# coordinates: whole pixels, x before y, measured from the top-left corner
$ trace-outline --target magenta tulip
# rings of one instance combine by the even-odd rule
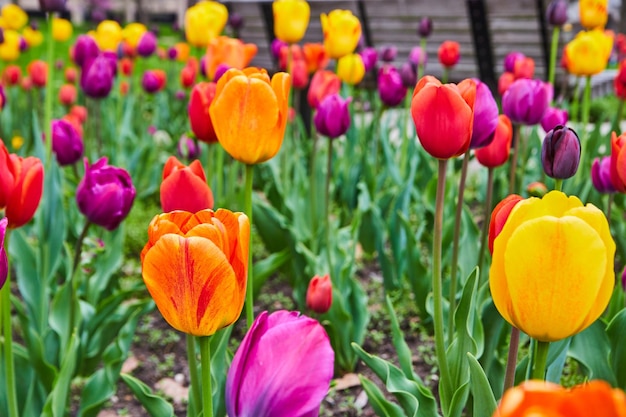
[[[381,100],[386,106],[393,107],[399,105],[405,99],[407,92],[407,88],[403,83],[402,78],[398,70],[393,66],[389,65],[385,65],[378,71],[378,92]]]
[[[320,103],[314,117],[314,123],[316,128],[319,133],[333,139],[343,135],[349,129],[350,122],[349,104],[352,98],[344,99],[338,94],[332,94],[325,97]]]
[[[474,106],[474,116],[473,129],[470,146],[471,149],[477,149],[489,145],[493,140],[495,131],[498,124],[499,109],[496,101],[488,86],[475,78],[476,86],[476,96]]]
[[[527,79],[518,79],[511,84],[504,94],[502,100],[502,105],[503,113],[507,115],[513,123],[528,125],[534,125],[540,122],[551,101],[553,92],[551,84],[539,80]]]
[[[591,177],[593,185],[596,190],[601,193],[614,193],[617,191],[613,184],[611,180],[610,171],[611,160],[610,156],[606,156],[601,158],[595,158],[592,164],[591,171]]]
[[[5,236],[8,223],[7,217],[0,219],[0,290],[6,281],[8,274],[8,259],[4,245]]]

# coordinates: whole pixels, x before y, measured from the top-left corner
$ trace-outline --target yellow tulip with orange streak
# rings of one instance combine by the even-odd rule
[[[215,211],[207,209],[194,213],[176,211],[158,215],[152,220],[148,229],[148,242],[141,253],[142,275],[147,288],[164,318],[173,327],[182,332],[196,336],[209,336],[233,323],[239,318],[244,302],[247,282],[250,226],[248,218],[245,214],[222,209]]]
[[[582,26],[588,29],[602,28],[606,25],[608,18],[608,0],[579,0],[579,6],[580,22]]]
[[[249,165],[264,162],[276,155],[282,144],[288,117],[288,100],[291,83],[290,75],[280,71],[270,78],[266,70],[257,68],[247,68],[243,70],[229,69],[218,81],[214,99],[209,110],[216,134],[221,145],[234,159]]]

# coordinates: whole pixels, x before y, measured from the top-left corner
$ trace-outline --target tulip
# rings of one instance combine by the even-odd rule
[[[36,60],[29,63],[27,67],[27,71],[32,81],[35,86],[41,88],[46,86],[48,73],[48,67],[46,62],[40,60]]]
[[[615,188],[611,179],[611,158],[608,156],[600,158],[595,158],[592,164],[591,171],[591,176],[592,182],[597,191],[601,193],[612,193],[616,192],[616,188]]]
[[[185,88],[189,88],[194,85],[196,76],[196,72],[193,68],[189,66],[185,66],[181,71],[180,76],[180,82],[182,87]]]
[[[272,41],[271,46],[271,51],[272,55],[275,59],[279,59],[280,55],[280,51],[284,48],[282,47],[286,47],[289,45],[285,42],[278,39],[276,38]]]
[[[26,26],[22,32],[22,38],[26,44],[23,48],[21,44],[20,47],[23,51],[29,48],[33,48],[38,46],[43,43],[43,34],[38,30],[34,29],[30,26]]]
[[[559,125],[547,133],[542,145],[541,159],[544,171],[548,176],[558,179],[564,179],[572,177],[577,171],[580,160],[581,147],[579,137],[573,129]]]
[[[209,111],[212,102],[215,96],[217,84],[212,82],[200,82],[193,87],[191,94],[188,109],[188,113],[192,131],[198,140],[208,143],[214,143],[218,141],[213,125]]]
[[[40,10],[46,12],[64,12],[66,9],[66,0],[39,0]]]
[[[419,36],[423,38],[425,38],[429,37],[432,32],[433,28],[433,24],[431,19],[428,17],[422,17],[418,25],[418,27],[417,31]]]
[[[282,310],[271,314],[263,311],[256,319],[243,340],[233,359],[226,381],[226,407],[229,417],[301,417],[318,415],[321,402],[327,394],[333,374],[334,362],[334,354],[325,330],[317,321],[297,313]],[[281,347],[278,355],[277,346]]]
[[[536,181],[529,184],[528,185],[526,189],[529,196],[542,198],[548,191],[547,186],[541,182]]]
[[[497,204],[493,210],[490,219],[488,236],[488,240],[490,253],[493,253],[494,242],[501,232],[512,210],[519,202],[524,200],[522,197],[516,194],[511,194]]]
[[[621,280],[622,288],[625,292],[626,290],[626,265],[622,273]]]
[[[303,38],[309,23],[310,13],[310,5],[304,0],[274,0],[272,5],[274,21],[274,33],[277,38],[289,44],[297,43]]]
[[[96,58],[86,62],[82,69],[80,83],[81,87],[87,96],[98,99],[108,96],[113,86],[115,72],[110,63],[110,59],[103,54],[99,54]]]
[[[206,54],[206,74],[208,78],[214,80],[216,71],[219,65],[227,65],[233,68],[242,69],[248,66],[259,50],[255,44],[245,44],[240,40],[223,36],[219,36],[208,43]]]
[[[65,120],[52,120],[52,149],[60,166],[72,165],[82,157],[84,149],[83,141],[78,132],[71,123]]]
[[[376,49],[372,47],[367,47],[360,51],[359,54],[363,62],[366,73],[367,72],[373,69],[376,65],[378,58],[378,53]]]
[[[107,157],[103,157],[91,166],[86,158],[84,159],[85,173],[77,188],[76,199],[80,212],[87,217],[88,221],[103,227],[110,231],[116,229],[124,218],[128,215],[132,206],[136,193],[129,174],[124,169],[109,165]]]
[[[148,93],[152,94],[158,92],[160,89],[161,83],[156,74],[154,70],[146,70],[142,78],[142,86],[144,90]]]
[[[194,213],[206,209],[212,209],[214,201],[212,192],[206,181],[205,173],[199,160],[193,161],[189,166],[185,166],[175,156],[170,156],[167,161],[164,167],[162,181],[160,189],[160,196],[163,212],[170,212],[176,210],[181,210]]]
[[[365,74],[365,67],[362,59],[359,54],[347,54],[340,58],[337,63],[337,75],[342,81],[350,85],[355,85],[362,81]]]
[[[417,136],[425,150],[431,155],[439,159],[447,159],[461,155],[469,148],[473,129],[474,109],[474,104],[476,96],[476,85],[474,81],[468,79],[463,81],[457,86],[453,84],[443,84],[433,76],[425,76],[418,82],[413,93],[411,104],[411,113],[416,129]]]
[[[280,70],[286,71],[288,69],[289,59],[293,62],[294,61],[303,60],[304,58],[303,52],[301,47],[297,44],[285,44],[280,48],[279,53],[279,66]]]
[[[292,84],[293,88],[300,89],[305,89],[309,82],[309,76],[305,60],[301,59],[293,62],[292,63],[291,73],[292,77]]]
[[[170,47],[167,51],[167,55],[168,59],[172,61],[176,60],[177,56],[177,49],[174,47]]]
[[[226,64],[220,64],[216,69],[214,78],[214,82],[218,83],[217,82],[231,67]]]
[[[529,57],[522,57],[524,58],[519,58],[515,61],[513,70],[514,78],[516,79],[525,78],[530,79],[534,77],[535,63],[533,59]]]
[[[116,51],[120,42],[122,41],[124,35],[121,27],[117,22],[110,20],[104,20],[98,24],[95,34],[95,39],[101,51]]]
[[[314,123],[317,131],[321,134],[333,139],[338,137],[346,133],[351,123],[349,108],[349,104],[352,98],[344,99],[338,94],[332,94],[325,97],[321,102],[318,107],[314,117]]]
[[[183,135],[179,140],[177,146],[177,152],[180,157],[189,160],[197,159],[200,155],[201,151],[201,147],[192,139],[186,135]]]
[[[546,21],[553,26],[560,27],[564,25],[567,21],[568,0],[552,0],[549,4],[546,10]]]
[[[580,0],[579,4],[580,22],[583,27],[589,29],[602,28],[606,25],[608,18],[608,0]]]
[[[144,57],[148,57],[152,55],[155,51],[157,46],[157,40],[155,34],[149,31],[148,31],[143,34],[139,40],[137,47],[137,52],[140,56]]]
[[[77,76],[77,72],[76,68],[71,67],[67,67],[64,73],[65,82],[73,84],[76,82]]]
[[[228,10],[223,4],[213,1],[201,1],[186,10],[185,17],[185,33],[187,41],[191,44],[198,47],[206,47],[210,41],[218,37],[222,31],[228,19]]]
[[[523,53],[516,51],[514,51],[509,53],[505,56],[503,64],[504,66],[504,71],[507,72],[513,73],[514,72],[515,64],[519,59],[524,59],[525,55]]]
[[[341,10],[337,9],[332,11],[327,15],[323,12],[320,17],[321,21],[325,49],[331,58],[338,59],[354,51],[358,43],[361,36],[361,24],[358,18],[352,14],[350,10]]]
[[[397,47],[390,45],[391,46],[386,46],[381,49],[381,60],[384,62],[388,63],[392,62],[396,59],[397,53]]]
[[[0,29],[0,44],[3,44],[5,40],[4,34],[4,30],[1,26]]]
[[[52,24],[53,40],[60,42],[64,42],[71,38],[73,30],[71,22],[65,19],[58,18],[54,18]]]
[[[614,92],[617,97],[622,100],[626,100],[626,59],[619,62],[618,72],[614,80]]]
[[[399,70],[403,85],[407,88],[414,88],[417,83],[417,74],[415,68],[412,63],[407,61],[408,62],[403,63]]]
[[[42,162],[38,158],[32,157],[23,158],[15,154],[9,154],[5,145],[0,140],[0,209],[5,208],[5,216],[8,220],[8,228],[14,228],[21,227],[32,219],[41,199],[43,188],[44,175]]]
[[[512,125],[510,119],[505,115],[498,115],[497,124],[491,143],[481,148],[475,150],[475,154],[478,161],[481,165],[489,168],[493,168],[504,165],[507,161],[509,157],[513,133]]]
[[[7,62],[9,62],[17,60],[20,54],[20,37],[16,31],[12,30],[4,30],[4,42],[0,44],[0,60]]]
[[[176,60],[180,62],[185,62],[189,59],[190,53],[190,48],[189,44],[182,42],[178,42],[174,47],[176,51]]]
[[[503,96],[504,94],[512,84],[515,80],[513,73],[509,72],[505,72],[499,77],[498,82],[498,92],[500,96]]]
[[[20,85],[24,91],[30,91],[32,88],[32,81],[30,77],[31,76],[27,76],[23,77],[20,83]]]
[[[80,122],[80,123],[84,123],[86,120],[88,115],[87,110],[84,106],[82,106],[74,105],[70,110],[70,114],[75,115]]]
[[[616,190],[621,193],[626,193],[626,134],[623,134],[618,137],[614,132],[612,132],[611,143],[611,152],[610,175],[611,181]]]
[[[390,65],[385,65],[378,71],[378,91],[381,101],[386,105],[392,107],[399,105],[405,98],[407,91],[399,71],[394,67]]]
[[[242,213],[235,213],[221,208],[215,212],[207,209],[195,213],[176,211],[155,216],[148,227],[148,241],[141,252],[142,275],[147,288],[164,318],[173,328],[188,334],[198,336],[209,336],[237,321],[243,307],[247,278],[250,225],[247,217]]]
[[[122,32],[123,38],[126,44],[132,51],[136,50],[139,43],[144,34],[148,31],[146,26],[143,23],[133,22],[126,25]]]
[[[24,27],[28,21],[28,16],[25,11],[15,4],[10,3],[4,5],[1,9],[0,20],[2,20],[4,29],[12,30],[17,31]]]
[[[319,314],[324,314],[330,309],[332,302],[332,285],[329,274],[322,277],[316,275],[311,280],[307,289],[306,304],[309,309]]]
[[[327,54],[322,43],[305,43],[302,48],[304,56],[305,61],[307,65],[307,69],[310,74],[314,73],[319,70],[325,69],[328,64],[329,59]]]
[[[476,85],[476,95],[474,107],[474,117],[472,137],[470,144],[470,148],[474,149],[483,147],[489,145],[493,139],[496,128],[498,124],[498,106],[496,101],[487,85],[480,81],[475,79]]]
[[[132,75],[133,67],[133,61],[130,59],[132,58],[124,57],[119,60],[118,66],[120,71],[123,75],[128,77]]]
[[[19,84],[22,75],[20,67],[16,65],[8,65],[5,69],[3,74],[2,79],[5,84],[9,86],[14,86]]]
[[[228,23],[229,26],[236,32],[237,32],[243,28],[244,24],[244,19],[242,15],[236,12],[234,12],[229,14]]]
[[[58,97],[61,104],[66,106],[70,106],[75,103],[77,94],[75,85],[69,84],[65,84],[60,88]]]
[[[425,68],[427,61],[427,54],[425,50],[418,46],[411,49],[408,59],[411,64],[416,69],[421,65]]]
[[[98,46],[94,39],[87,35],[79,35],[76,40],[74,46],[74,50],[73,59],[76,64],[82,67],[85,64],[98,56],[100,51]]]
[[[502,108],[504,113],[515,123],[530,125],[534,125],[540,122],[552,98],[552,86],[539,80],[520,79],[513,82],[502,97]]]
[[[328,70],[320,70],[315,73],[310,84],[307,96],[308,104],[314,109],[318,108],[319,104],[326,96],[339,93],[341,86],[341,81],[337,75],[333,72]]]
[[[603,71],[606,67],[612,51],[613,43],[613,38],[600,29],[596,29],[589,31],[582,31],[571,41],[567,44],[565,48],[567,59],[567,69],[571,74],[579,76],[588,76],[597,74]]]
[[[7,218],[0,219],[0,290],[5,283],[8,276],[8,259],[5,248],[5,244],[4,243],[8,221]]]
[[[3,109],[6,103],[6,96],[4,91],[4,87],[0,84],[0,111]]]
[[[27,41],[24,37],[25,36],[20,36],[19,41],[19,51],[21,52],[25,52],[29,47],[29,45]],[[26,28],[26,29],[31,30],[30,28]],[[33,40],[36,41],[36,40],[37,39]]]
[[[215,97],[210,106],[210,116],[214,123],[215,132],[221,145],[234,159],[247,164],[253,164],[260,163],[272,158],[278,151],[282,143],[286,126],[288,109],[288,100],[290,88],[290,75],[280,72],[275,74],[271,80],[266,71],[255,68],[249,68],[244,70],[231,69],[224,74],[217,83]],[[232,111],[235,107],[239,111]]]
[[[577,197],[568,197],[560,191],[551,191],[541,199],[532,197],[518,203],[507,219],[501,232],[494,242],[493,257],[490,273],[490,287],[495,306],[506,321],[540,342],[556,341],[574,335],[591,325],[604,311],[611,296],[615,281],[614,264],[615,244],[611,237],[606,216],[593,205],[584,206]]]
[[[438,50],[438,57],[441,64],[446,68],[450,68],[457,64],[460,59],[460,46],[458,42],[452,41],[444,41],[440,46]]]

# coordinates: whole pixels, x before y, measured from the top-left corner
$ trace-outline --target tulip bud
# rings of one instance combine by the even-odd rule
[[[425,67],[427,60],[427,53],[422,48],[418,46],[411,49],[408,59],[411,64],[412,64],[416,70],[420,64]]]
[[[155,34],[147,30],[141,37],[137,46],[137,52],[140,56],[144,57],[148,57],[152,55],[155,51],[157,46],[157,40]]]
[[[136,192],[129,174],[124,169],[108,165],[106,156],[90,166],[87,158],[84,159],[85,169],[85,174],[78,186],[76,193],[76,199],[80,212],[87,217],[88,221],[103,227],[110,231],[116,229],[122,221],[129,213],[135,198]]]
[[[201,151],[201,147],[191,138],[186,135],[182,135],[178,142],[177,147],[177,152],[180,157],[189,160],[197,159],[200,155]]]
[[[350,125],[351,120],[349,110],[349,104],[353,98],[343,99],[337,94],[332,94],[324,98],[318,106],[314,119],[315,126],[318,132],[332,139],[336,138],[346,133]]]
[[[540,198],[544,196],[548,191],[547,186],[544,184],[538,181],[530,183],[527,187],[527,191],[530,197],[538,197]]]
[[[329,310],[332,304],[332,283],[329,275],[328,274],[322,277],[316,275],[311,280],[308,287],[306,298],[307,307],[311,310],[319,314],[324,314]]]
[[[417,74],[414,67],[411,62],[404,62],[399,70],[403,85],[407,88],[414,88],[417,82]]]
[[[595,158],[592,164],[591,171],[591,177],[593,185],[599,193],[615,193],[616,189],[613,184],[611,180],[611,176],[610,171],[611,160],[610,156],[606,156],[601,158]]]
[[[185,166],[175,156],[170,156],[165,165],[163,171],[163,178],[160,190],[160,199],[163,212],[170,212],[176,210],[181,210],[193,213],[206,209],[212,209],[214,201],[212,192],[206,181],[205,173],[199,160],[194,160],[189,166]]]
[[[8,259],[4,245],[4,243],[8,221],[7,217],[0,219],[0,290],[6,281],[8,274]]]
[[[41,11],[46,12],[64,12],[66,9],[66,0],[39,0],[40,7]]]
[[[378,92],[382,102],[386,105],[392,107],[396,106],[404,101],[407,91],[407,87],[404,86],[401,75],[396,68],[390,65],[385,65],[378,71]]]
[[[570,128],[562,126],[557,126],[547,134],[543,142],[541,157],[543,167],[546,174],[552,178],[561,179],[571,178],[577,171],[580,159],[581,149],[580,139],[574,130]]]
[[[4,31],[4,30],[1,26],[0,29],[0,44],[3,44],[5,40]]]
[[[424,17],[419,21],[417,32],[419,36],[425,38],[429,37],[432,32],[433,28],[433,24],[431,19],[428,17]]]
[[[551,25],[559,27],[564,25],[567,21],[568,0],[552,0],[548,6],[546,10],[546,19]]]
[[[16,65],[10,65],[5,68],[2,78],[2,81],[9,86],[13,86],[19,84],[22,75],[20,67]]]
[[[384,62],[388,62],[386,63],[392,62],[396,59],[397,53],[397,47],[390,45],[391,46],[386,46],[381,49],[381,60]]]
[[[244,23],[244,19],[242,15],[236,12],[233,12],[229,14],[228,24],[233,30],[238,31],[243,27]]]
[[[77,95],[76,88],[73,84],[64,84],[59,91],[59,100],[61,104],[66,106],[70,106],[75,103]]]
[[[498,122],[499,111],[497,103],[488,86],[484,83],[475,79],[476,85],[476,96],[474,104],[474,115],[473,128],[470,146],[471,149],[481,148],[488,145],[493,141],[494,135]]]
[[[152,94],[157,92],[160,88],[160,82],[155,72],[151,70],[146,70],[142,78],[142,86],[144,90],[148,93]]]
[[[222,76],[223,75],[231,68],[228,64],[219,64],[216,69],[214,76],[214,82],[217,83]]]
[[[548,132],[553,129],[557,126],[566,124],[568,120],[568,114],[567,110],[563,109],[559,109],[554,107],[549,107],[544,114],[541,120],[541,125],[544,131]]]
[[[73,84],[76,82],[77,76],[77,72],[76,68],[72,67],[68,67],[65,71],[64,75],[66,82]]]
[[[510,72],[505,72],[499,77],[498,82],[498,92],[500,96],[503,96],[504,94],[512,84],[515,80],[514,74]]]
[[[29,63],[27,67],[27,71],[32,81],[34,86],[41,88],[45,86],[47,82],[48,72],[48,67],[46,62],[40,60],[36,60]]]
[[[72,124],[65,120],[52,120],[52,149],[60,166],[64,166],[73,164],[79,160],[83,154],[84,147],[82,139]]]
[[[525,58],[520,58],[515,61],[514,68],[513,72],[515,79],[525,78],[528,79],[532,79],[534,76],[535,67],[535,63],[533,59],[529,57],[523,57]]]
[[[307,99],[311,108],[316,109],[324,98],[329,95],[339,93],[341,86],[341,81],[337,75],[333,72],[328,70],[318,70],[313,76],[308,90]]]
[[[74,115],[81,122],[79,123],[83,123],[86,121],[88,114],[87,110],[84,106],[74,105],[70,110],[70,114]]]
[[[276,38],[272,41],[271,46],[271,51],[274,58],[278,59],[280,56],[280,52],[283,47],[288,46],[289,45],[285,42],[277,38]]]
[[[375,48],[371,47],[362,49],[359,53],[361,56],[366,72],[369,71],[375,67],[378,59],[378,53]]]
[[[81,87],[87,96],[98,99],[108,96],[113,86],[115,72],[110,63],[110,59],[103,54],[99,54],[97,57],[87,62],[82,69],[80,83]]]
[[[526,56],[522,53],[517,51],[513,51],[506,55],[504,59],[504,71],[507,72],[513,73],[514,72],[515,64],[518,59],[522,59]]]
[[[91,36],[85,35],[79,35],[76,40],[73,51],[73,59],[76,64],[82,67],[84,65],[89,61],[97,57],[99,53],[99,49],[95,40]]]
[[[460,59],[460,46],[458,42],[452,41],[444,41],[440,46],[438,50],[438,57],[441,64],[446,68],[450,68],[457,64]]]
[[[209,109],[216,93],[216,83],[210,82],[200,82],[193,87],[190,97],[188,108],[188,113],[192,131],[198,140],[208,143],[214,143],[218,141],[209,112]]]
[[[170,47],[167,51],[167,56],[169,60],[176,60],[178,52],[176,48],[174,47]]]

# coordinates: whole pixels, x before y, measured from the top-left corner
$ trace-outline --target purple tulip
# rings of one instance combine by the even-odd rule
[[[271,52],[273,57],[278,60],[280,57],[280,51],[283,46],[288,46],[287,42],[282,41],[276,38],[272,41],[271,46]]]
[[[504,71],[513,73],[514,72],[515,62],[518,60],[516,59],[525,58],[525,56],[523,53],[516,51],[512,52],[511,52],[505,56],[504,61]]]
[[[382,61],[388,63],[392,62],[396,59],[397,53],[397,47],[396,47],[392,45],[388,45],[390,46],[385,46],[381,48],[381,52],[380,56]]]
[[[74,61],[77,65],[82,67],[86,62],[91,60],[95,58],[99,55],[99,49],[96,42],[92,37],[85,35],[79,35],[74,45]]]
[[[178,142],[177,147],[178,156],[187,160],[190,161],[198,158],[201,152],[201,147],[192,139],[186,135],[182,135]]]
[[[568,121],[568,114],[567,110],[553,107],[549,107],[545,112],[541,120],[541,125],[544,131],[548,132],[554,128],[559,125],[566,125]]]
[[[352,99],[350,98],[344,100],[339,94],[332,94],[325,97],[320,103],[317,109],[314,119],[314,123],[317,131],[323,135],[333,139],[338,137],[346,133],[350,125],[351,120],[349,110],[349,104]]]
[[[420,47],[418,46],[411,49],[408,59],[411,64],[416,68],[421,64],[424,68],[427,62],[427,53]]]
[[[551,25],[559,27],[564,25],[567,21],[568,0],[552,0],[548,6],[546,10],[546,19]]]
[[[8,259],[4,245],[5,236],[8,223],[8,219],[5,217],[0,220],[0,288],[1,290],[6,281],[8,274]]]
[[[80,83],[81,87],[87,96],[97,99],[107,97],[113,86],[115,72],[111,66],[111,60],[104,54],[97,55],[97,57],[86,62],[82,69]]]
[[[4,30],[1,26],[0,28],[0,44],[3,44],[5,40]]]
[[[64,12],[66,9],[66,0],[39,0],[40,10],[44,12]]]
[[[419,36],[425,38],[429,37],[432,32],[433,28],[433,24],[431,19],[427,17],[423,17],[419,22],[417,32]]]
[[[513,123],[532,125],[538,124],[541,120],[552,98],[552,86],[539,80],[525,79],[518,79],[512,83],[502,97],[502,105],[503,113],[507,115]]]
[[[175,99],[181,101],[186,100],[187,96],[186,92],[182,90],[177,90],[175,94]]]
[[[207,77],[207,63],[206,56],[202,56],[200,60],[199,65],[200,73],[203,75],[201,76]]]
[[[378,53],[375,48],[371,47],[367,47],[362,49],[359,53],[361,56],[366,72],[374,68],[377,62],[378,58]]]
[[[84,147],[82,139],[72,124],[65,120],[52,120],[52,149],[60,166],[64,166],[76,163],[83,155]]]
[[[168,59],[171,60],[175,60],[177,57],[178,52],[176,48],[172,47],[170,47],[167,52]]]
[[[626,290],[626,265],[625,267],[622,274],[621,279],[622,287],[625,292]]]
[[[19,41],[19,48],[20,52],[23,52],[25,51],[30,47],[23,36],[20,36]]]
[[[242,15],[236,12],[233,12],[229,14],[228,23],[231,28],[236,31],[238,31],[242,28],[244,24],[244,20]]]
[[[140,56],[144,57],[148,57],[152,55],[155,51],[157,46],[157,40],[155,34],[147,30],[141,37],[138,43],[137,48],[137,52]]]
[[[592,164],[591,171],[591,177],[593,185],[599,193],[615,193],[616,191],[611,180],[610,170],[611,160],[610,156],[606,156],[601,158],[595,158]]]
[[[30,28],[34,31],[38,31],[39,29],[39,24],[36,20],[32,20],[29,24]]]
[[[93,9],[92,10],[91,15],[91,19],[93,22],[97,24],[103,21],[107,18],[107,14],[105,9],[98,7]]]
[[[6,103],[6,97],[5,93],[4,88],[0,83],[0,111],[3,109]]]
[[[407,61],[407,62],[403,63],[399,70],[401,77],[403,85],[407,88],[415,88],[417,81],[417,75],[416,70],[412,63]]]
[[[318,416],[321,402],[327,394],[334,369],[334,354],[326,332],[319,322],[299,313],[282,310],[271,314],[263,311],[254,322],[242,342],[233,359],[226,381],[226,407],[229,417],[295,417]]]
[[[110,67],[113,72],[113,77],[117,76],[118,66],[118,59],[117,55],[113,52],[109,51],[105,51],[101,53],[107,61]]]
[[[563,126],[558,126],[547,133],[542,145],[541,159],[544,170],[547,175],[553,178],[560,179],[566,179],[572,177],[577,171],[580,160],[581,148],[580,139],[573,129]]]
[[[215,72],[213,81],[215,82],[219,81],[222,75],[226,73],[231,67],[227,64],[222,63],[218,65]]]
[[[142,80],[142,86],[144,90],[148,93],[152,94],[157,92],[160,88],[160,82],[154,71],[150,70],[146,70],[143,75]]]
[[[402,102],[406,96],[407,88],[403,83],[402,78],[398,70],[393,66],[389,65],[385,65],[378,71],[378,92],[382,102],[386,105],[392,107],[396,106]]]
[[[493,140],[498,121],[499,111],[497,103],[491,91],[487,85],[479,80],[475,79],[476,85],[476,95],[474,108],[473,131],[470,144],[470,149],[477,149],[489,145]]]
[[[87,158],[84,159],[85,169],[85,174],[78,186],[76,193],[76,199],[80,212],[87,217],[88,221],[110,230],[116,229],[129,212],[132,206],[136,193],[129,174],[124,169],[108,165],[108,157],[103,157],[90,167]]]

